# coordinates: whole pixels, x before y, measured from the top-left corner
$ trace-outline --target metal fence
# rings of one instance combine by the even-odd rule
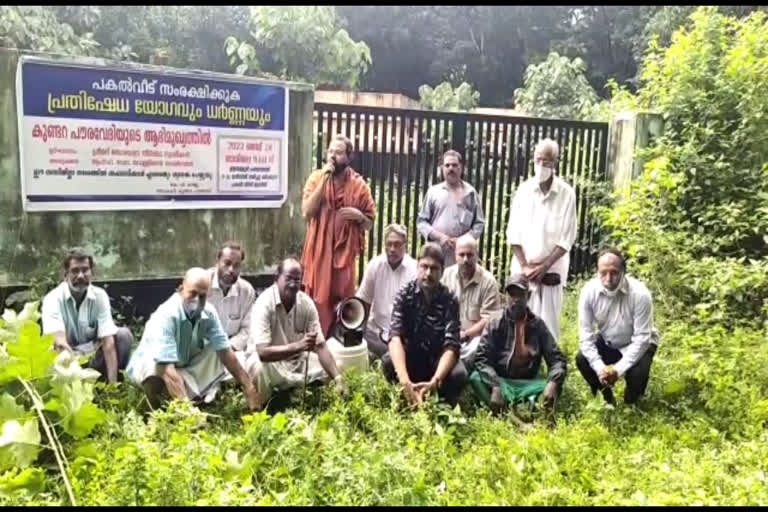
[[[416,229],[416,219],[427,189],[442,180],[439,165],[442,152],[453,148],[464,155],[464,179],[476,188],[482,200],[486,221],[484,232],[479,242],[479,256],[484,265],[501,283],[508,272],[512,252],[505,239],[509,206],[516,189],[531,173],[534,146],[541,138],[550,137],[560,145],[560,163],[557,174],[574,187],[577,203],[578,235],[571,252],[570,273],[580,273],[594,264],[594,225],[588,213],[590,203],[588,190],[591,183],[605,181],[608,125],[604,123],[412,110],[316,103],[314,125],[316,167],[322,167],[330,138],[339,132],[352,139],[355,149],[351,166],[368,180],[377,208],[377,216],[368,238],[365,257],[360,258],[358,278],[362,276],[365,263],[382,251],[384,227],[393,221],[408,226],[410,254],[415,257],[423,241]]]

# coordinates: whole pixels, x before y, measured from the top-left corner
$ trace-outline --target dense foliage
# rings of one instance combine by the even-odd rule
[[[428,110],[449,111],[467,111],[471,110],[477,106],[479,101],[479,92],[475,91],[471,85],[465,82],[461,83],[458,87],[454,88],[451,83],[446,81],[433,88],[428,85],[422,85],[419,89],[420,102],[423,108]]]
[[[360,77],[365,74],[371,62],[370,50],[365,43],[352,41],[345,29],[339,27],[339,21],[334,8],[326,6],[297,6],[289,7],[259,6],[250,8],[249,28],[252,39],[239,41],[233,36],[226,39],[226,52],[237,73],[242,74],[275,76],[283,79],[309,81],[318,85],[340,85],[352,89],[357,87]]]
[[[761,11],[742,21],[717,13],[715,8],[702,8],[691,14],[692,29],[676,33],[668,49],[653,45],[645,62],[644,84],[637,99],[640,106],[664,113],[665,133],[644,153],[647,161],[643,175],[633,183],[631,197],[602,214],[615,239],[630,253],[636,271],[652,279],[653,285],[669,307],[682,308],[701,321],[733,326],[768,327],[768,173],[768,142],[766,138],[768,98],[764,84],[768,74],[768,19]]]
[[[567,290],[562,347],[568,357],[570,373],[554,419],[537,412],[524,432],[507,417],[494,418],[464,395],[457,410],[430,401],[422,411],[406,411],[396,389],[377,372],[350,375],[351,397],[345,401],[328,388],[312,388],[305,409],[299,392],[276,399],[280,403],[266,412],[246,415],[241,390],[229,387],[212,406],[201,411],[182,403],[144,417],[140,390],[129,385],[98,390],[97,401],[106,412],[107,420],[86,439],[61,438],[76,504],[90,505],[397,504],[601,504],[768,504],[768,451],[767,348],[760,333],[719,329],[691,333],[685,322],[660,307],[655,316],[665,336],[652,371],[648,399],[636,407],[603,408],[601,397],[592,398],[572,363],[577,349],[576,307],[578,282]],[[0,504],[58,504],[68,502],[61,475],[42,452],[32,475],[11,468],[0,479]],[[517,413],[527,419],[525,408]]]
[[[282,76],[338,86],[388,92],[402,92],[417,98],[420,85],[449,81],[455,86],[465,81],[478,88],[485,106],[513,106],[513,90],[522,87],[527,66],[542,63],[553,50],[569,59],[580,58],[587,64],[585,77],[600,96],[608,97],[609,91],[603,88],[609,79],[634,91],[647,43],[657,35],[665,46],[676,28],[688,25],[693,6],[360,6],[280,8],[268,6],[5,6],[0,8],[0,45],[77,55],[93,55],[144,62],[162,56],[170,65],[218,71],[233,71],[238,68],[250,74]],[[740,18],[765,6],[720,6],[720,11]],[[239,49],[234,53],[225,53],[226,47]],[[227,44],[231,36],[238,45]]]
[[[645,152],[646,166],[628,196],[597,212],[610,239],[629,253],[629,272],[644,279],[654,293],[655,323],[663,335],[653,364],[647,398],[635,407],[603,408],[601,397],[591,397],[573,362],[578,346],[576,301],[582,281],[572,280],[566,291],[561,344],[569,362],[569,375],[554,418],[538,413],[524,431],[507,416],[495,418],[465,395],[456,410],[430,401],[422,411],[406,411],[396,389],[376,371],[350,375],[350,398],[344,401],[327,388],[313,388],[306,408],[299,393],[280,398],[267,412],[244,415],[244,401],[238,388],[225,389],[215,404],[201,411],[177,402],[167,410],[144,415],[145,403],[137,386],[94,384],[73,361],[53,360],[49,338],[40,337],[33,305],[15,318],[9,314],[0,325],[0,422],[0,503],[106,505],[380,504],[684,505],[697,504],[765,505],[768,501],[768,293],[768,199],[767,132],[768,18],[758,11],[744,20],[702,7],[680,22],[686,28],[652,44],[644,59],[637,96],[612,81],[613,106],[659,110],[665,116],[666,130]],[[64,386],[57,384],[63,374],[76,376]]]
[[[516,109],[536,117],[567,119],[586,119],[592,117],[598,98],[594,90],[587,80],[585,74],[585,64],[580,58],[570,59],[552,52],[545,61],[536,65],[530,65],[525,72],[523,87],[515,90],[515,101]]]

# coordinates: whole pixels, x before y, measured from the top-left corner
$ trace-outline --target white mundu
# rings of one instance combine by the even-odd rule
[[[546,194],[542,192],[538,178],[534,176],[521,184],[515,195],[510,210],[510,214],[506,234],[508,245],[521,245],[528,261],[542,261],[558,246],[565,250],[565,254],[550,267],[547,273],[559,273],[561,281],[559,285],[549,286],[530,282],[531,289],[528,307],[546,323],[556,341],[560,338],[559,319],[563,301],[563,293],[568,274],[569,254],[577,233],[575,192],[571,186],[555,175],[550,189]],[[515,255],[513,257],[510,270],[511,274],[522,273],[522,267]]]

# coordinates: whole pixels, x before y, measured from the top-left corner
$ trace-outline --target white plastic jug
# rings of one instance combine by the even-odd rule
[[[357,345],[349,347],[345,347],[333,337],[329,337],[327,341],[328,347],[335,360],[337,366],[342,373],[345,373],[348,368],[354,367],[364,371],[369,368],[369,362],[367,345],[364,341]]]

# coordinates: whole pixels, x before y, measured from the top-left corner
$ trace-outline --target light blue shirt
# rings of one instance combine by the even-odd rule
[[[205,307],[200,317],[194,325],[188,318],[183,308],[181,296],[177,291],[154,312],[147,323],[141,340],[126,369],[126,373],[130,378],[134,378],[133,369],[147,358],[152,358],[156,364],[173,364],[179,368],[187,367],[209,344],[214,351],[222,351],[230,348],[228,339],[213,305],[206,301]]]
[[[97,340],[109,336],[114,336],[118,330],[112,318],[109,297],[104,289],[91,285],[87,287],[85,297],[78,309],[75,299],[71,293],[68,283],[64,281],[43,298],[42,311],[43,334],[50,334],[58,332],[65,332],[67,342],[75,351],[85,354],[93,353],[97,348],[96,344]]]

